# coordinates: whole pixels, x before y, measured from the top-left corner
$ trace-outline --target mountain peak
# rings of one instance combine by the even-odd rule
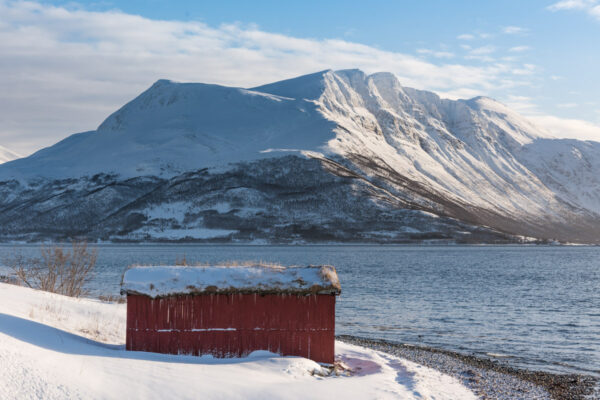
[[[477,96],[470,99],[463,101],[473,108],[481,110],[498,111],[510,111],[507,106],[500,102],[490,97],[484,96]]]
[[[174,84],[179,82],[177,82],[172,80],[166,79],[159,79],[150,87],[157,87],[165,85]]]
[[[276,82],[252,88],[248,90],[272,94],[289,98],[317,100],[321,95],[325,87],[325,78],[335,73],[330,69],[322,71]]]
[[[362,70],[358,69],[342,69],[344,70],[339,70],[335,71],[335,74],[339,76],[343,76],[351,80],[366,80],[368,76]]]
[[[249,89],[201,83],[185,83],[164,79],[157,80],[152,86],[111,115],[95,131],[76,135],[35,155],[35,167],[27,169],[43,175],[67,176],[74,173],[76,163],[81,174],[91,174],[108,170],[130,176],[161,173],[167,174],[226,163],[275,156],[283,151],[350,152],[361,153],[376,140],[386,139],[387,145],[400,146],[393,151],[406,151],[402,143],[421,143],[438,140],[431,138],[427,126],[432,123],[435,128],[470,124],[473,120],[472,115],[455,110],[456,101],[441,101],[435,93],[402,87],[396,75],[387,71],[368,75],[358,69],[333,70],[329,69]],[[470,109],[481,118],[477,122],[487,121],[515,138],[519,144],[529,143],[538,131],[519,116],[494,100],[484,97],[461,101],[463,110]],[[337,136],[336,125],[352,130],[352,137]],[[450,127],[447,135],[456,134],[462,141],[466,136]],[[76,155],[66,163],[65,153]],[[29,164],[25,161],[18,166]]]

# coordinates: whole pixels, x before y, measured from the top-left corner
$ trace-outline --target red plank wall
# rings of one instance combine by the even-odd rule
[[[334,363],[335,309],[335,295],[311,295],[305,296],[273,294],[208,294],[195,296],[187,295],[155,299],[145,296],[127,295],[127,323],[126,346],[127,350],[177,354],[211,354],[216,357],[244,357],[255,350],[266,350],[283,355],[301,356],[319,362]]]

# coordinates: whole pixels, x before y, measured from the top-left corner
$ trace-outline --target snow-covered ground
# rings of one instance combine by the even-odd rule
[[[355,371],[353,375],[326,377],[313,375],[322,368],[313,361],[296,357],[282,357],[266,352],[255,352],[250,357],[241,359],[216,359],[208,357],[176,356],[124,351],[126,306],[87,299],[76,299],[0,283],[0,399],[131,398],[159,399],[170,398],[269,399],[317,399],[321,398],[358,399],[475,399],[475,395],[453,378],[428,368],[387,354],[336,341],[336,356]]]

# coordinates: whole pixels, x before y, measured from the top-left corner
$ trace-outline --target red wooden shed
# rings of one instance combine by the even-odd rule
[[[218,357],[243,357],[256,350],[266,350],[283,355],[300,356],[324,363],[334,363],[335,311],[335,300],[341,289],[335,268],[331,266],[281,267],[255,265],[251,266],[216,266],[202,267],[180,266],[131,267],[123,276],[122,293],[127,295],[127,319],[126,346],[127,350],[176,354],[211,355]]]

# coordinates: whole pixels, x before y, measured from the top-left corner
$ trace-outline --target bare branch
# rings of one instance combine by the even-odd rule
[[[73,241],[70,251],[64,249],[60,246],[49,247],[43,246],[40,250],[42,258],[26,258],[18,254],[7,260],[6,264],[11,268],[18,280],[28,287],[79,298],[87,293],[86,285],[91,277],[97,260],[97,248],[89,249],[86,241]]]

